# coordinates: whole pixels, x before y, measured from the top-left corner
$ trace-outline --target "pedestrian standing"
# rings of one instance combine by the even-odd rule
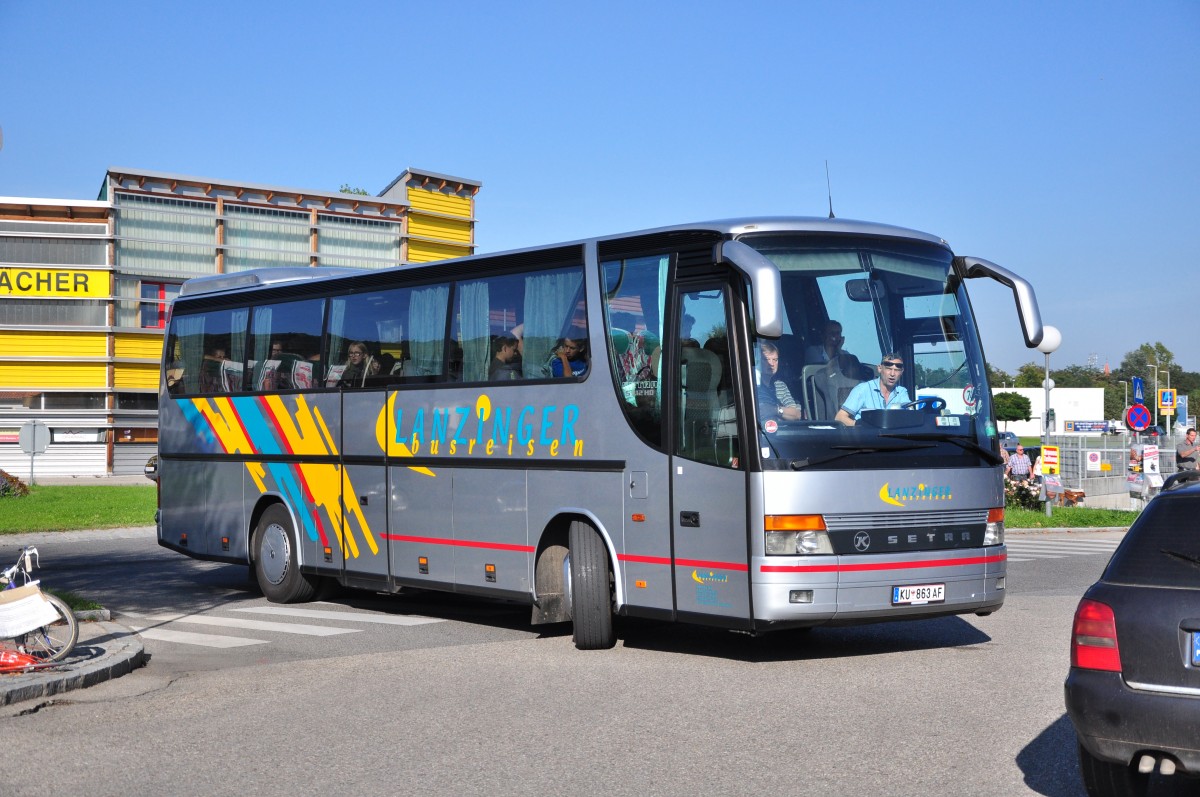
[[[1200,458],[1200,443],[1197,443],[1197,429],[1188,427],[1185,440],[1176,445],[1176,452],[1175,457],[1177,470],[1197,470],[1197,463]]]
[[[1008,465],[1006,469],[1006,473],[1012,480],[1017,481],[1024,482],[1030,479],[1032,471],[1032,464],[1029,458],[1025,453],[1023,445],[1018,444],[1015,453],[1009,457]]]

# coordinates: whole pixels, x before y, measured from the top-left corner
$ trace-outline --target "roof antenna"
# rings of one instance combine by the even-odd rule
[[[828,161],[826,158],[825,164],[827,176],[827,189],[829,201],[829,214],[828,218],[832,219],[835,218],[832,205],[831,186],[829,172]]]

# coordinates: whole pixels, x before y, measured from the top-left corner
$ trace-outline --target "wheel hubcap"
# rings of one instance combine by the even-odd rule
[[[272,584],[279,585],[286,577],[290,561],[289,539],[285,529],[278,524],[272,523],[263,531],[259,554],[262,572],[265,578]]]

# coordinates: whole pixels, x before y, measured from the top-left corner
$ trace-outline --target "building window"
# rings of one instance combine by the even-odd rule
[[[180,293],[180,284],[148,282],[141,282],[141,328],[165,329],[167,306]]]
[[[116,409],[124,411],[156,411],[158,407],[158,398],[157,394],[147,393],[116,393]]]

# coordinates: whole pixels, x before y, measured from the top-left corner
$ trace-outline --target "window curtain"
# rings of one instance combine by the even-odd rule
[[[173,325],[173,332],[177,337],[180,355],[184,370],[182,377],[184,393],[198,393],[200,386],[200,372],[203,359],[203,336],[206,316],[199,315],[178,317]]]
[[[409,316],[411,332],[411,362],[414,375],[440,375],[442,370],[449,292],[449,286],[432,286],[427,288],[412,290],[409,303]]]
[[[329,319],[329,337],[326,354],[328,366],[325,376],[326,381],[333,381],[336,386],[336,380],[333,375],[334,369],[344,367],[347,361],[345,348],[347,343],[345,332],[345,320],[348,301],[343,299],[335,299],[330,302]]]
[[[526,278],[524,299],[525,321],[523,342],[524,354],[522,365],[523,377],[532,379],[546,378],[551,375],[550,358],[558,338],[563,334],[582,281],[582,271],[575,269],[567,271],[534,275]]]
[[[477,281],[459,285],[459,307],[463,352],[463,382],[487,381],[490,356],[489,297],[489,284],[485,281]]]

